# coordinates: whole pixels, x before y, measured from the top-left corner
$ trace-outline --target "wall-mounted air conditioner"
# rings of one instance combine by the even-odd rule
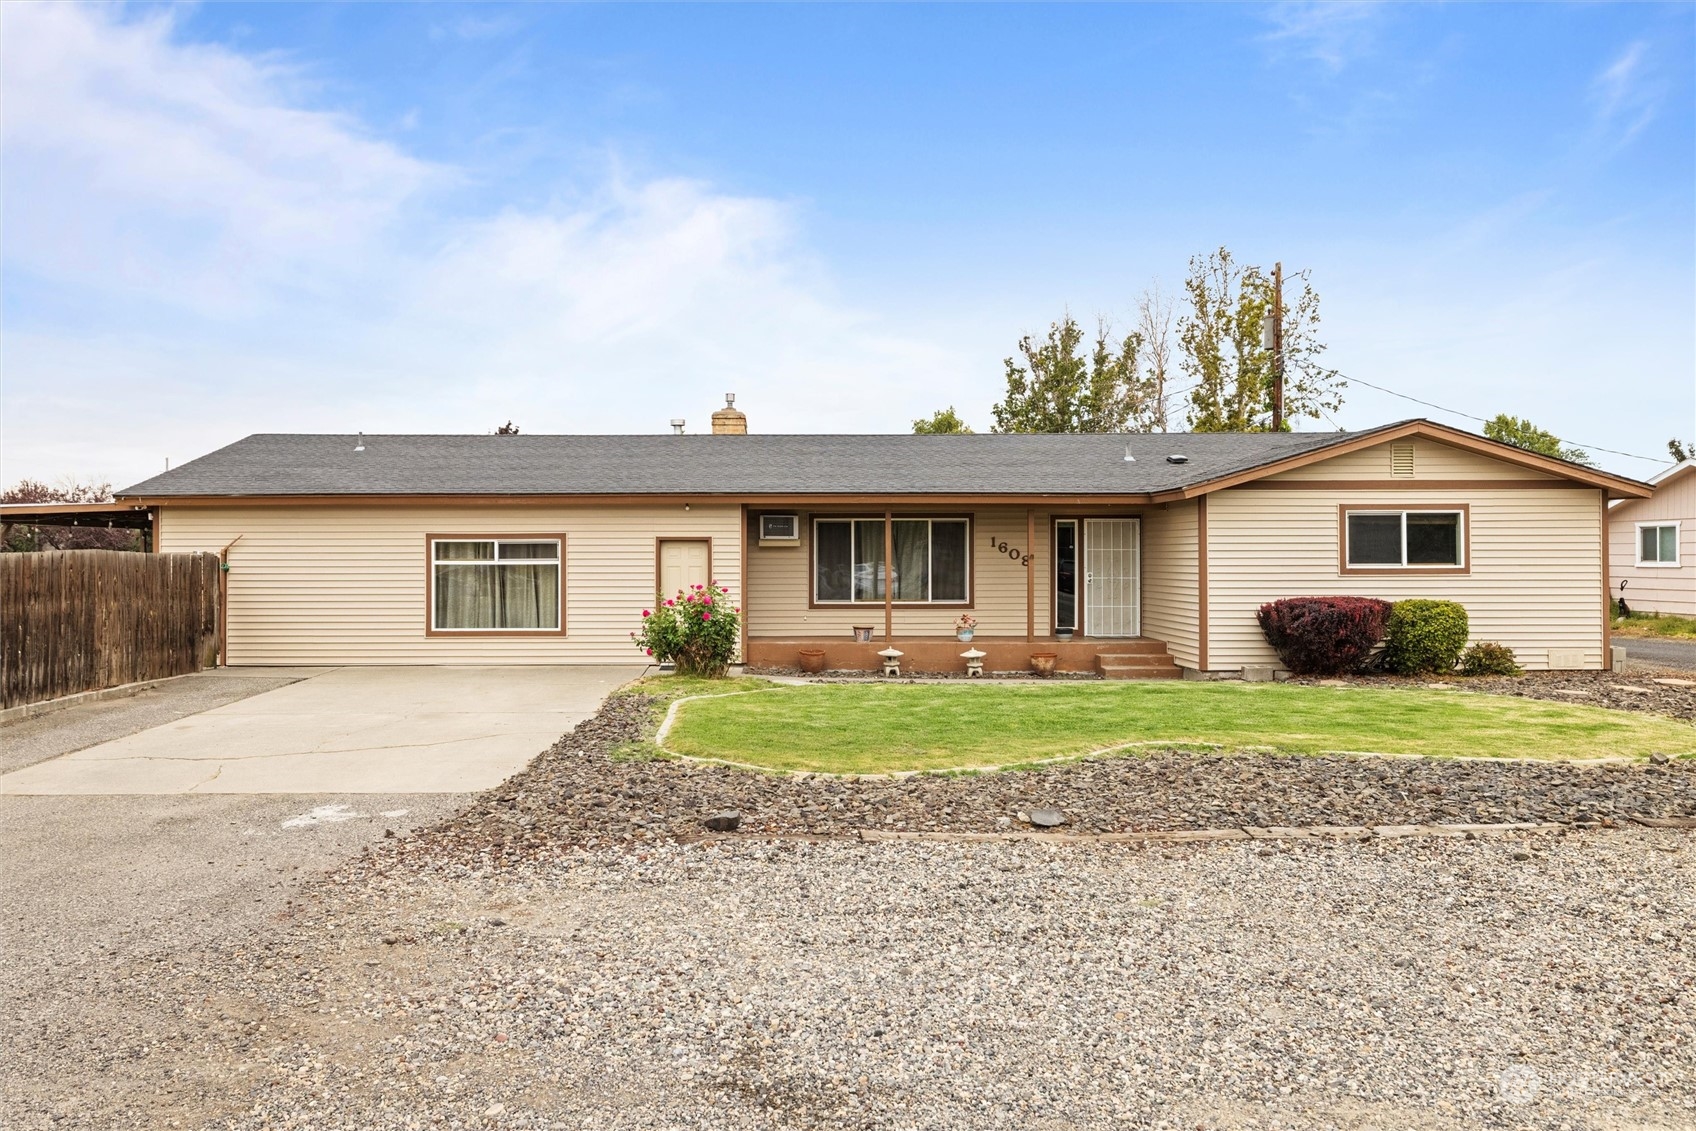
[[[759,545],[763,547],[772,546],[799,546],[799,515],[791,514],[761,514],[759,518]]]

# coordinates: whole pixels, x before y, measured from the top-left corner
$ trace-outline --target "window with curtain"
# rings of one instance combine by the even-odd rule
[[[1361,511],[1346,512],[1346,562],[1350,568],[1434,567],[1463,567],[1463,514],[1458,511]]]
[[[558,631],[560,624],[561,582],[561,542],[557,540],[439,540],[432,540],[432,626],[435,631],[500,630]]]
[[[1680,523],[1639,524],[1637,528],[1639,542],[1637,565],[1660,565],[1675,566],[1679,564],[1678,544]]]
[[[884,603],[887,585],[896,603],[963,603],[969,600],[969,535],[967,519],[902,518],[891,522],[892,562],[886,562],[883,519],[816,519],[814,525],[814,603]]]

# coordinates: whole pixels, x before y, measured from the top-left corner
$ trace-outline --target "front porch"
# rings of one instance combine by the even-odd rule
[[[788,669],[801,667],[800,653],[804,648],[824,651],[824,671],[853,672],[879,671],[881,665],[880,650],[892,646],[904,653],[901,663],[904,675],[964,675],[967,663],[961,654],[971,648],[985,653],[983,664],[985,672],[1030,672],[1032,654],[1054,653],[1056,672],[1095,673],[1110,679],[1146,679],[1179,678],[1182,673],[1163,642],[1147,638],[1060,640],[1056,637],[976,637],[968,643],[952,637],[897,637],[891,641],[877,640],[863,642],[837,637],[749,638],[744,662],[755,669]]]
[[[826,671],[871,672],[882,667],[878,652],[892,645],[903,653],[901,671],[917,675],[965,674],[967,649],[981,650],[985,672],[1032,672],[1032,654],[1053,653],[1057,673],[1095,673],[1105,678],[1177,678],[1199,664],[1198,505],[1128,506],[1101,501],[1086,506],[888,509],[883,511],[746,509],[744,524],[744,658],[754,668],[801,668],[801,650],[820,650]],[[958,627],[976,628],[970,644],[955,638]]]

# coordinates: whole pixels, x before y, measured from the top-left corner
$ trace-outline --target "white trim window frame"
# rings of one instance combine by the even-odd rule
[[[1681,524],[1678,520],[1639,521],[1635,526],[1635,554],[1637,566],[1647,568],[1678,568],[1681,564],[1680,550]],[[1657,530],[1656,541],[1657,555],[1653,560],[1643,557],[1644,533],[1647,528]],[[1659,555],[1664,548],[1667,540],[1665,534],[1658,532],[1671,529],[1671,543],[1672,555],[1670,560]]]
[[[430,543],[430,621],[432,633],[505,634],[558,634],[561,630],[564,608],[563,543],[558,537],[538,537],[509,536],[496,538],[431,538]],[[438,586],[441,566],[453,567],[550,566],[554,566],[555,580],[552,624],[529,627],[511,627],[491,625],[444,627],[440,624],[442,610],[438,602]],[[447,545],[488,545],[492,549],[490,558],[442,558],[438,548]],[[551,545],[554,552],[551,558],[531,556],[503,556],[502,547],[532,546]]]
[[[1421,509],[1417,508],[1399,509],[1357,508],[1349,507],[1346,512],[1344,525],[1346,544],[1344,560],[1349,570],[1451,569],[1463,572],[1467,567],[1466,555],[1467,539],[1466,522],[1468,517],[1464,511],[1450,508]],[[1415,515],[1432,515],[1453,516],[1455,520],[1456,562],[1409,562],[1408,533],[1409,517]],[[1400,518],[1400,562],[1358,562],[1354,560],[1354,537],[1353,520],[1358,517],[1392,517]]]
[[[856,526],[861,523],[876,523],[881,529],[883,518],[840,516],[819,516],[812,520],[811,592],[814,606],[884,605],[884,596],[859,597],[858,572],[862,565],[875,574],[878,566],[875,560],[861,561],[855,557]],[[901,605],[971,606],[972,601],[972,523],[970,517],[956,516],[935,517],[900,515],[891,520],[896,524],[922,522],[926,524],[926,596],[922,599],[896,597],[892,604]],[[938,598],[933,596],[936,578],[934,529],[937,524],[953,524],[963,528],[963,596]],[[822,559],[819,547],[820,528],[832,524],[846,526],[848,530],[849,569],[846,598],[826,598],[819,595]],[[886,564],[883,577],[873,577],[872,593],[888,584],[889,572]],[[881,541],[877,548],[881,555]]]

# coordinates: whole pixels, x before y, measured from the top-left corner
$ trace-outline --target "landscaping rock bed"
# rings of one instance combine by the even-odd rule
[[[1696,760],[1685,758],[1665,765],[1579,764],[1408,758],[1202,754],[1162,751],[987,774],[844,779],[820,775],[775,775],[701,763],[615,757],[612,753],[650,734],[655,700],[643,695],[618,695],[519,774],[456,818],[392,851],[465,860],[516,858],[572,846],[701,836],[706,817],[727,811],[740,813],[739,835],[800,834],[849,837],[860,830],[985,832],[1029,830],[1032,809],[1060,809],[1071,833],[1267,826],[1614,820],[1627,816],[1696,817]]]

